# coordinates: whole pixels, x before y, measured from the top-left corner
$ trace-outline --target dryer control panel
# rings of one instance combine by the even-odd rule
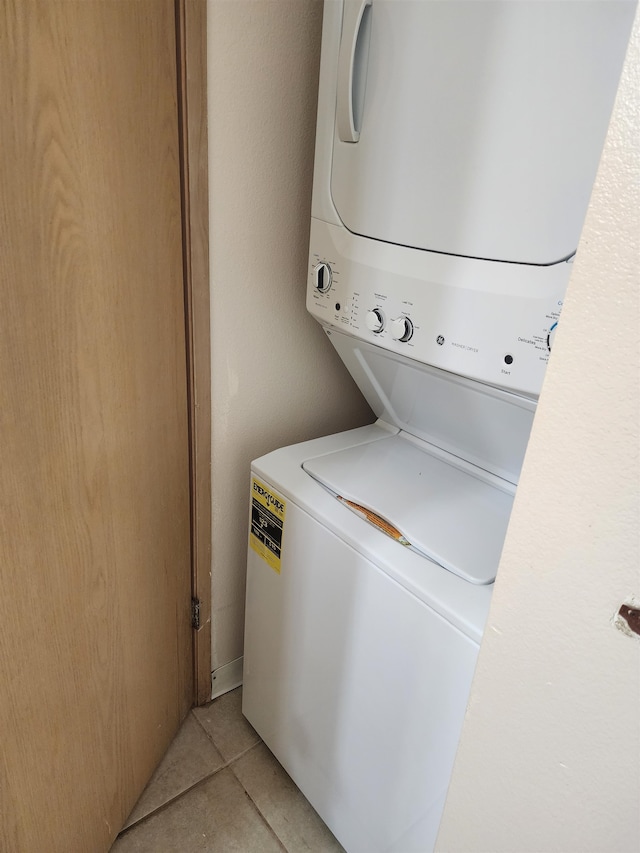
[[[326,327],[333,327],[392,352],[400,353],[408,358],[528,396],[538,397],[557,327],[572,264],[567,262],[544,267],[456,257],[386,244],[358,236],[320,220],[312,219],[307,296],[307,310]]]

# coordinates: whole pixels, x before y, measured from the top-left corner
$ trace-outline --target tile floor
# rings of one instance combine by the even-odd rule
[[[192,710],[130,816],[125,827],[111,849],[111,853],[199,853],[204,850],[219,853],[320,853],[344,853],[343,849],[292,781],[241,714],[241,687],[203,707]]]

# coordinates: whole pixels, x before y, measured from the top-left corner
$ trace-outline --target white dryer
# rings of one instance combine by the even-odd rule
[[[594,0],[588,3],[485,0],[327,0],[324,13],[307,303],[378,417],[372,426],[275,451],[253,463],[247,581],[243,712],[349,853],[424,853],[433,849],[519,474],[614,96],[635,7],[633,0]]]

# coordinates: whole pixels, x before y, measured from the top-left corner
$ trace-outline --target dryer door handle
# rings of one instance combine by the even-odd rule
[[[373,0],[344,0],[343,18],[338,63],[337,106],[337,122],[339,138],[344,142],[358,142],[360,134],[360,121],[366,80],[369,42],[368,10]]]

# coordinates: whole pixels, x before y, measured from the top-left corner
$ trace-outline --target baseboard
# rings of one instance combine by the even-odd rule
[[[212,690],[211,699],[214,699],[236,688],[242,684],[243,674],[243,657],[240,657],[214,670],[211,674]]]

